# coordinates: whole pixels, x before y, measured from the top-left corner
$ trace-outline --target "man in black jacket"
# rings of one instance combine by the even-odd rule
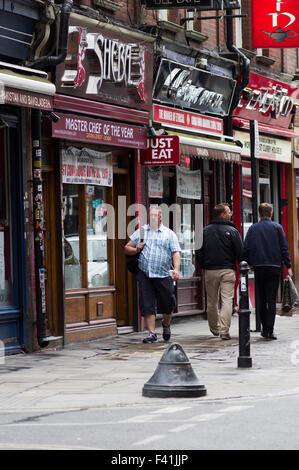
[[[205,271],[205,283],[207,298],[207,315],[210,330],[214,336],[220,336],[224,340],[230,339],[229,328],[230,328],[232,312],[232,303],[234,292],[236,261],[241,261],[242,249],[242,240],[236,227],[230,220],[232,214],[227,203],[223,203],[215,206],[213,212],[213,220],[203,229],[203,244],[199,252],[199,264]],[[218,315],[218,306],[219,292],[221,297],[221,307]]]
[[[273,333],[276,311],[276,299],[281,273],[281,268],[284,264],[288,269],[288,274],[292,276],[291,264],[287,241],[283,229],[281,225],[271,220],[273,211],[272,206],[268,203],[262,203],[259,207],[259,211],[260,221],[250,226],[244,241],[244,248],[243,257],[254,270],[255,276],[255,282],[258,307],[262,326],[262,330],[261,335],[265,338],[271,340],[278,339]]]

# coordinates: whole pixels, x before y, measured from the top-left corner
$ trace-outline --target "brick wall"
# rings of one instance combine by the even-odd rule
[[[102,6],[93,4],[93,0],[75,0],[75,5],[80,5],[85,14],[93,8],[101,15],[112,18],[122,23],[137,27],[143,24],[142,29],[152,34],[158,33],[164,37],[178,43],[190,46],[198,50],[213,50],[216,48],[220,51],[226,51],[226,25],[224,19],[198,20],[194,21],[194,30],[200,32],[207,37],[207,40],[201,42],[192,38],[186,39],[184,31],[175,32],[163,29],[164,30],[151,29],[151,26],[156,26],[159,19],[159,12],[156,10],[147,10],[144,5],[141,5],[139,0],[112,0],[114,4],[121,6],[117,11],[109,10],[109,2],[103,1]],[[254,56],[251,60],[251,69],[259,73],[273,75],[277,78],[282,73],[290,76],[294,74],[298,66],[297,61],[297,49],[274,49],[262,50],[262,56],[272,59],[271,63],[266,63],[261,59]],[[248,14],[246,18],[242,20],[243,40],[243,47],[245,50],[252,51],[251,14],[251,0],[242,0],[242,13]],[[173,23],[180,24],[180,19],[187,16],[187,10],[181,9],[176,10],[168,10],[168,20]],[[208,12],[198,12],[195,16],[201,18],[218,14],[221,12],[206,11]],[[189,23],[185,23],[185,29]],[[286,80],[289,77],[283,76]]]

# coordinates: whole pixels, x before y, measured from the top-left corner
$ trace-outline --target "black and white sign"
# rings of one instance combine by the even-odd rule
[[[141,3],[146,5],[146,9],[181,9],[194,8],[201,11],[214,10],[225,8],[231,8],[233,9],[240,8],[239,2],[236,0],[181,0],[142,0]]]
[[[188,109],[196,110],[197,112],[223,116],[228,114],[235,85],[235,81],[225,76],[214,74],[208,71],[185,65],[172,61],[166,59],[162,59],[155,83],[153,99],[158,102],[181,107]]]

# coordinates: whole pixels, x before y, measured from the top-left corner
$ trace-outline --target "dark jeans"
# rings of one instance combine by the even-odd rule
[[[276,298],[280,280],[281,273],[281,269],[277,267],[265,266],[255,267],[254,270],[256,290],[257,299],[256,300],[257,305],[264,334],[273,333],[276,311]]]

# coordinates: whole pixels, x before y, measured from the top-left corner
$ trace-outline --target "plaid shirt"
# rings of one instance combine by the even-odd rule
[[[181,249],[176,235],[173,231],[161,224],[157,230],[152,230],[149,224],[144,226],[144,241],[145,245],[139,256],[139,269],[143,271],[148,277],[153,278],[155,277],[160,278],[169,277],[170,273],[169,272],[172,266],[172,252],[181,252]],[[140,229],[138,229],[130,237],[131,241],[137,246],[140,241]]]

